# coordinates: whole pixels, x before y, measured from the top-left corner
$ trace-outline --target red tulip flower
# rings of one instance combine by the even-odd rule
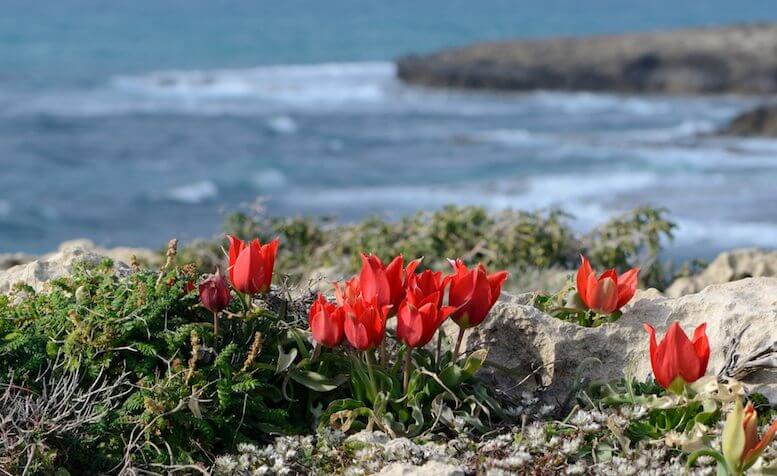
[[[397,339],[412,348],[423,347],[430,341],[444,321],[457,308],[450,306],[440,308],[439,303],[441,299],[438,293],[432,293],[416,304],[410,296],[401,304],[397,316]]]
[[[435,294],[438,296],[437,307],[442,306],[442,302],[445,294],[445,289],[450,281],[450,277],[442,278],[442,272],[435,272],[431,270],[426,270],[419,274],[412,273],[407,276],[405,289],[406,293],[405,299],[409,301],[417,307],[430,295]]]
[[[338,306],[344,306],[348,303],[352,304],[363,295],[358,278],[353,278],[346,281],[342,286],[338,283],[333,283],[335,290],[335,295]]]
[[[486,318],[489,312],[498,299],[503,285],[508,276],[508,271],[500,271],[487,276],[484,265],[478,264],[476,268],[470,269],[460,259],[452,263],[456,273],[450,277],[449,305],[456,307],[456,311],[450,317],[463,329],[478,325]]]
[[[199,283],[199,295],[202,306],[214,313],[218,313],[224,309],[229,305],[231,298],[229,287],[227,281],[221,273],[219,268],[216,268],[215,274],[209,275]]]
[[[279,242],[278,238],[262,246],[257,238],[248,244],[231,235],[228,237],[230,242],[229,257],[229,274],[232,284],[237,291],[246,294],[265,293],[269,292]]]
[[[309,324],[314,340],[323,346],[331,348],[338,346],[342,341],[344,334],[344,309],[332,303],[328,302],[324,296],[319,294],[317,299],[311,307],[309,314]]]
[[[577,273],[577,290],[581,300],[587,308],[602,314],[610,314],[620,309],[631,300],[636,291],[639,269],[634,268],[619,276],[615,269],[609,269],[597,278],[596,274],[585,257],[581,255],[582,264]]]
[[[364,351],[374,349],[380,345],[385,335],[386,323],[386,314],[388,306],[381,307],[375,298],[370,303],[360,296],[351,302],[346,302],[344,306],[345,315],[344,322],[344,330],[346,338],[353,348]]]
[[[648,324],[643,324],[650,337],[649,350],[654,377],[657,383],[665,388],[680,391],[685,384],[696,381],[706,373],[710,352],[709,342],[705,332],[707,323],[700,324],[694,331],[693,339],[690,340],[677,322],[673,322],[660,344],[656,343],[655,329]]]
[[[390,312],[395,313],[405,296],[405,289],[406,277],[412,275],[419,264],[420,260],[411,261],[405,269],[404,264],[404,259],[402,255],[395,257],[388,265],[384,265],[382,261],[375,255],[366,255],[361,253],[362,267],[359,277],[359,282],[362,294],[369,302],[375,298],[381,307],[391,305]]]

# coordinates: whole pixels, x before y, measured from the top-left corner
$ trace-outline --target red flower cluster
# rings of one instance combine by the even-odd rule
[[[397,316],[397,339],[411,348],[423,347],[429,342],[445,320],[450,316],[464,329],[482,322],[498,298],[507,275],[504,271],[488,276],[481,264],[471,271],[459,260],[454,263],[455,274],[443,277],[443,272],[427,270],[419,274],[415,272],[421,259],[412,261],[405,266],[404,259],[400,254],[386,266],[377,256],[361,254],[362,268],[360,274],[342,284],[335,283],[336,304],[327,302],[320,294],[310,311],[309,322],[313,338],[324,347],[336,347],[345,338],[352,347],[358,350],[372,350],[380,345],[385,335],[386,322],[389,317]],[[446,289],[450,286],[448,305],[443,305]]]

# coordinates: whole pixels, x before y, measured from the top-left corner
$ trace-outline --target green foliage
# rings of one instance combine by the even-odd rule
[[[212,314],[199,307],[196,293],[185,291],[185,284],[195,278],[187,267],[161,273],[141,271],[124,278],[116,278],[107,263],[96,268],[77,267],[71,277],[54,281],[49,294],[19,293],[10,297],[0,297],[0,368],[13,369],[14,377],[35,391],[38,374],[80,371],[84,376],[83,386],[88,387],[101,372],[109,380],[129,371],[133,392],[93,430],[94,442],[70,442],[66,452],[61,440],[50,444],[61,455],[85,453],[99,447],[99,457],[59,461],[77,474],[108,471],[121,464],[127,450],[134,462],[180,464],[208,461],[208,455],[233,450],[237,443],[263,441],[269,434],[301,431],[309,425],[307,409],[321,398],[327,403],[325,393],[303,391],[305,387],[288,378],[288,371],[276,371],[279,352],[307,355],[308,350],[290,329],[301,316],[278,315],[260,306],[243,318],[239,300],[234,299],[230,319],[223,319],[218,343],[213,336]],[[58,369],[50,364],[59,353],[63,361]],[[169,457],[166,446],[174,456],[174,462]]]
[[[81,388],[88,389],[97,381],[126,380],[130,388],[104,417],[78,434],[51,436],[45,443],[47,461],[39,461],[42,472],[65,468],[73,474],[111,472],[130,466],[207,464],[213,455],[234,452],[240,443],[262,444],[272,435],[303,432],[331,424],[348,432],[372,425],[394,434],[415,435],[433,428],[460,431],[466,427],[482,433],[506,418],[490,390],[472,377],[486,356],[479,352],[453,363],[450,350],[443,352],[441,361],[425,350],[417,350],[407,392],[403,388],[401,365],[404,349],[371,373],[360,358],[341,349],[313,352],[307,328],[305,302],[290,303],[271,293],[248,310],[245,301],[236,297],[221,318],[220,334],[214,337],[213,315],[198,304],[198,297],[189,284],[197,279],[191,265],[157,272],[139,271],[124,277],[116,277],[109,262],[96,267],[77,266],[71,276],[53,281],[51,292],[42,295],[21,287],[13,295],[0,297],[0,366],[13,370],[12,378],[34,392],[41,392],[40,373],[50,378],[79,371]]]
[[[441,353],[438,362],[434,353],[421,349],[413,349],[411,355],[412,369],[405,388],[401,363],[411,349],[404,347],[397,353],[395,362],[389,361],[382,365],[371,361],[371,356],[364,360],[363,355],[352,355],[350,359],[351,371],[350,385],[352,397],[332,402],[322,415],[321,426],[330,426],[346,432],[370,428],[379,429],[393,436],[404,436],[413,437],[436,428],[457,432],[470,429],[483,433],[489,431],[498,423],[510,420],[502,409],[502,405],[482,383],[472,378],[485,361],[486,353],[483,349],[454,362],[450,350]]]
[[[515,283],[525,271],[540,269],[576,269],[581,251],[589,256],[593,266],[603,268],[615,267],[621,272],[633,266],[641,265],[643,279],[648,285],[663,288],[672,278],[671,273],[656,263],[662,240],[671,239],[675,225],[667,220],[665,210],[643,207],[617,217],[586,234],[576,233],[570,225],[571,216],[559,210],[531,212],[509,210],[491,213],[480,207],[461,207],[450,205],[434,212],[420,212],[391,222],[373,216],[357,223],[339,225],[328,219],[296,218],[277,218],[239,213],[229,216],[225,224],[225,232],[244,238],[260,237],[264,242],[278,235],[282,242],[278,258],[279,267],[287,274],[298,278],[323,267],[334,267],[336,274],[354,273],[360,266],[358,253],[362,251],[376,254],[384,259],[401,254],[410,257],[425,256],[424,266],[436,269],[448,269],[447,259],[459,257],[471,262],[481,262],[489,269],[510,269]],[[226,241],[215,243],[198,243],[184,250],[182,256],[209,271],[222,260]]]

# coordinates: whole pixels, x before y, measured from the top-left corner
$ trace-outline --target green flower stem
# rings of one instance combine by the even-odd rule
[[[375,364],[374,360],[374,354],[372,350],[367,350],[369,351],[365,351],[366,355],[366,360],[371,389],[373,393],[373,399],[377,394],[377,387],[374,374],[373,365]]]
[[[242,294],[244,306],[244,317],[247,318],[252,308],[252,302],[251,295],[248,293],[244,293],[246,294]]]
[[[412,356],[412,348],[407,345],[405,349],[404,364],[404,369],[403,388],[405,392],[407,392],[409,384],[410,375],[413,369]]]
[[[443,340],[443,334],[442,327],[440,327],[437,332],[438,334],[435,365],[435,369],[438,373],[440,371],[441,363],[442,350]]]
[[[466,328],[460,327],[453,355],[452,361],[454,364],[457,360],[459,355],[460,349]]]
[[[384,338],[381,342],[379,348],[379,362],[381,366],[385,367],[387,364],[388,359],[388,355],[386,349],[386,339],[384,336]]]
[[[213,314],[213,328],[214,346],[216,345],[216,341],[218,340],[220,328],[219,323],[220,325],[219,313],[214,311]]]
[[[315,363],[319,357],[321,353],[322,345],[318,343],[316,343],[310,361],[311,364]]]

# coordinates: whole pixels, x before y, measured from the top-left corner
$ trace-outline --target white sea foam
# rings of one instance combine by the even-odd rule
[[[707,134],[716,130],[717,125],[711,121],[697,120],[686,120],[677,125],[663,128],[645,129],[635,129],[624,131],[618,131],[607,134],[612,135],[631,140],[650,142],[665,142],[687,137],[694,137],[703,134]]]
[[[218,188],[212,181],[200,181],[193,183],[184,185],[171,189],[165,196],[171,200],[186,204],[199,204],[216,197],[218,194]]]
[[[625,112],[639,116],[647,116],[666,113],[671,110],[671,100],[659,97],[649,98],[604,93],[539,91],[529,95],[529,99],[537,105],[545,109],[551,109],[569,115],[600,113],[614,111]]]
[[[265,169],[253,176],[253,183],[263,190],[266,189],[279,189],[287,185],[288,180],[284,173],[276,169]]]
[[[279,115],[271,118],[266,121],[267,127],[274,132],[281,134],[293,134],[297,132],[299,128],[297,123],[290,117],[286,115]]]
[[[457,137],[466,141],[481,142],[487,142],[510,146],[516,146],[520,147],[542,145],[547,143],[550,138],[548,135],[533,133],[525,129],[496,129],[468,134]]]
[[[289,65],[265,66],[253,68],[200,71],[161,71],[139,76],[124,76],[115,78],[112,83],[115,88],[133,93],[158,97],[196,99],[253,98],[292,104],[329,103],[339,103],[351,101],[378,101],[385,97],[385,88],[395,83],[395,64],[388,62],[366,62],[361,63],[331,63],[307,65]]]

